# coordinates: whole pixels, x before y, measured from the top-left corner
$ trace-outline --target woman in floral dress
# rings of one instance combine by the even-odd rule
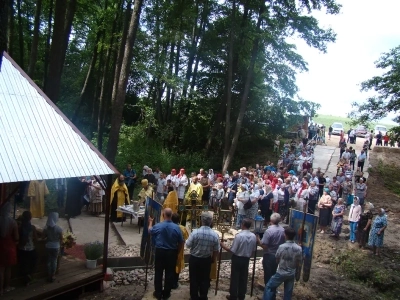
[[[332,221],[331,228],[332,232],[333,232],[331,236],[336,238],[340,238],[339,237],[343,223],[343,217],[345,210],[346,207],[343,203],[343,199],[339,198],[337,203],[334,207],[332,213],[333,218]]]
[[[380,248],[383,246],[384,232],[387,226],[387,216],[384,209],[382,207],[379,212],[379,214],[375,219],[372,224],[372,227],[370,232],[368,244],[373,247],[373,251],[375,255],[379,256],[380,254]]]

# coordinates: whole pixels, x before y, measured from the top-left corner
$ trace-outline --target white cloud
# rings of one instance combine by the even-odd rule
[[[309,72],[298,74],[297,79],[297,84],[299,88],[299,95],[304,99],[320,103],[321,107],[319,113],[345,116],[351,109],[351,103],[354,101],[363,102],[369,94],[360,92],[359,83],[381,73],[381,70],[376,69],[374,63],[383,53],[400,44],[400,27],[397,23],[400,0],[382,0],[378,1],[366,0],[342,0],[343,7],[340,14],[331,16],[320,12],[312,13],[320,22],[321,27],[326,28],[331,27],[337,34],[337,42],[328,45],[328,52],[324,54],[307,46],[303,41],[295,40],[299,52],[308,63]]]

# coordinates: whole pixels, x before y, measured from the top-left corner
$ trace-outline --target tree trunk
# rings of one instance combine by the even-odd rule
[[[9,10],[8,4],[6,0],[0,0],[0,72],[1,70],[3,56],[3,52],[7,50],[7,35],[8,29],[7,31],[8,23],[7,25],[8,20],[8,16]]]
[[[225,173],[229,166],[234,156],[238,143],[240,133],[244,116],[246,111],[248,101],[248,97],[252,80],[256,58],[257,57],[260,37],[258,34],[254,39],[248,71],[244,89],[242,96],[240,110],[237,118],[234,132],[230,147],[227,155],[223,163],[223,173]],[[263,14],[265,10],[265,4],[263,3],[259,10],[259,14],[257,24],[257,31],[259,32],[263,17]]]
[[[47,20],[47,30],[46,43],[45,50],[44,69],[43,86],[43,90],[45,91],[47,87],[47,83],[48,67],[49,63],[50,47],[50,42],[52,30],[53,6],[54,3],[53,0],[50,0],[49,7],[49,12]]]
[[[119,20],[122,13],[122,7],[123,1],[121,0],[118,4],[118,8],[115,14],[111,31],[111,36],[109,46],[107,50],[106,56],[106,60],[102,75],[100,95],[99,98],[99,103],[97,117],[97,124],[98,142],[102,142],[98,146],[99,151],[103,151],[102,150],[103,137],[99,138],[100,132],[103,136],[104,119],[104,115],[106,104],[105,106],[106,99],[106,95],[109,95],[109,84],[107,84],[107,80],[110,72],[110,63],[113,53],[115,38],[116,31]],[[127,6],[130,7],[130,5]]]
[[[55,8],[54,27],[50,52],[50,58],[48,76],[45,91],[48,97],[55,103],[58,101],[61,85],[61,78],[70,34],[72,26],[72,22],[76,8],[76,0],[70,0],[68,3],[64,0],[56,0]]]
[[[28,70],[28,74],[32,79],[33,77],[37,60],[38,46],[39,37],[40,19],[41,14],[42,0],[37,0],[36,5],[36,9],[34,23],[34,27],[32,43],[31,47],[29,63]]]
[[[226,108],[225,123],[224,144],[223,163],[228,155],[229,150],[230,128],[231,127],[230,122],[231,115],[232,93],[232,88],[233,66],[233,54],[234,38],[233,38],[235,27],[235,13],[236,5],[235,0],[233,0],[232,7],[231,24],[229,41],[228,62],[227,78],[226,95]]]
[[[8,22],[8,27],[7,24],[3,25],[4,26],[4,30],[0,30],[0,35],[3,34],[6,36],[6,40],[3,42],[6,44],[7,48],[6,47],[8,54],[12,57],[13,57],[14,41],[13,36],[14,38],[14,22],[15,24],[14,17],[14,0],[1,0],[1,1],[7,10],[2,12],[5,18],[1,18],[1,22]]]
[[[131,4],[129,3],[127,7],[126,13],[124,21],[124,25],[121,40],[117,58],[116,66],[113,83],[112,100],[112,104],[117,97],[118,87],[120,76],[122,64],[124,56],[125,47],[127,39],[128,32],[131,17],[132,17],[131,10]]]
[[[182,95],[183,98],[186,98],[187,94],[187,90],[189,86],[190,80],[192,73],[192,68],[196,52],[197,44],[198,39],[197,38],[198,24],[197,26],[199,15],[199,4],[197,0],[196,3],[196,14],[193,25],[192,33],[191,42],[188,60],[186,74],[186,79],[184,83]]]
[[[85,101],[89,96],[90,91],[93,90],[93,75],[94,73],[98,55],[98,46],[100,38],[101,32],[99,31],[96,36],[95,44],[91,61],[88,69],[83,88],[82,89],[80,96],[80,100],[71,119],[72,122],[75,123],[82,106]]]
[[[17,9],[18,27],[18,31],[19,51],[19,64],[22,69],[24,69],[24,43],[23,30],[22,17],[21,4],[21,0],[17,0]]]
[[[115,162],[119,138],[119,132],[121,127],[123,110],[126,96],[126,91],[131,63],[132,57],[132,50],[135,42],[137,30],[138,29],[140,16],[143,0],[135,0],[134,6],[127,37],[127,42],[125,46],[120,75],[115,99],[112,99],[113,106],[112,111],[111,126],[106,156],[111,163]]]

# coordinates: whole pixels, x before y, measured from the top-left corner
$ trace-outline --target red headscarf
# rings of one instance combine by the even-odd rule
[[[300,198],[303,190],[307,189],[307,184],[308,186],[307,182],[304,182],[303,180],[301,188],[300,187],[299,191],[297,195],[299,199]]]

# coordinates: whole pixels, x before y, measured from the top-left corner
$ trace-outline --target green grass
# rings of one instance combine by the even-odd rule
[[[339,122],[343,124],[345,131],[346,131],[351,127],[350,125],[351,119],[346,117],[341,117],[330,115],[322,115],[322,114],[315,117],[314,116],[313,121],[320,124],[324,124],[327,128],[328,127],[335,122]],[[386,126],[388,130],[395,126],[387,124],[383,123],[377,122],[372,122],[370,126],[369,125],[369,130],[372,130],[376,124],[378,124]]]

